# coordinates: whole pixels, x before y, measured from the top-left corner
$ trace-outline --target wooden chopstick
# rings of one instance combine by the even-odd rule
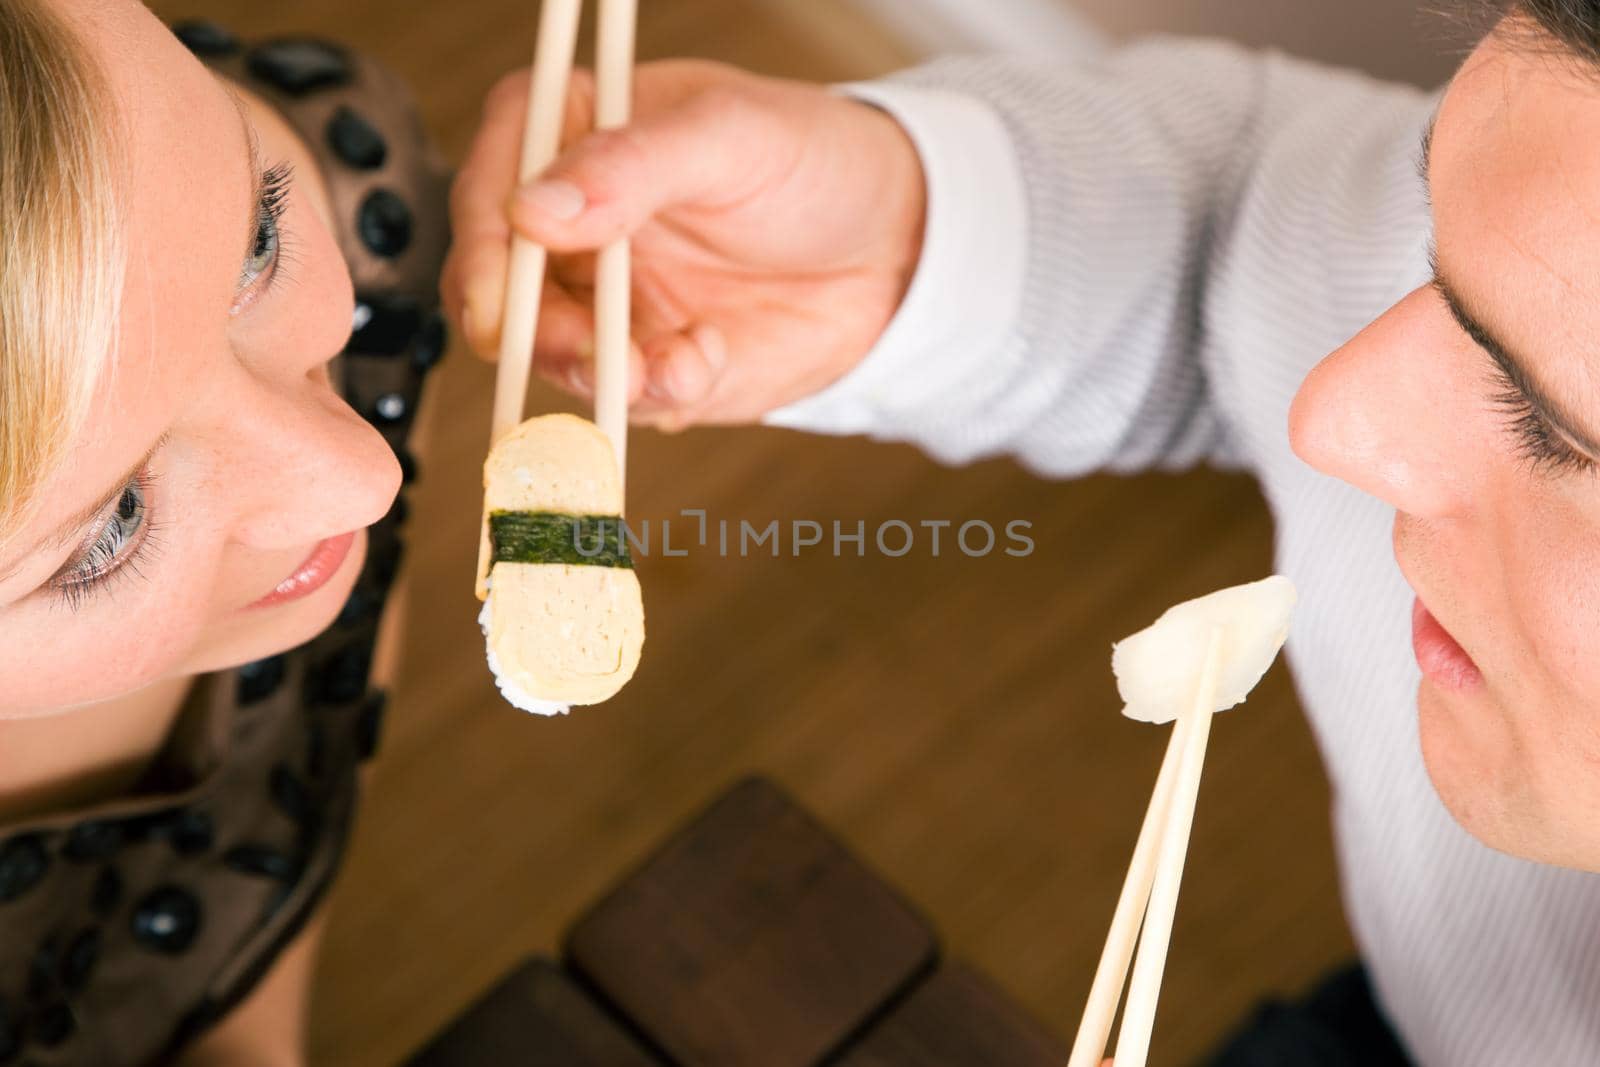
[[[1117,1041],[1115,1060],[1117,1067],[1145,1067],[1157,1001],[1164,970],[1210,728],[1215,709],[1222,657],[1223,629],[1213,625],[1194,699],[1188,712],[1176,782],[1165,818],[1154,878]]]
[[[530,79],[529,101],[517,182],[524,185],[545,171],[558,156],[583,0],[544,0]],[[547,249],[519,235],[513,236],[502,319],[489,447],[523,421],[547,261]],[[628,240],[622,238],[601,250],[597,269],[595,319],[595,421],[613,444],[620,477],[625,479],[627,436],[627,381],[630,344],[630,272]],[[596,129],[625,126],[630,116],[638,0],[600,0],[597,51]],[[486,515],[480,539],[478,597],[483,598],[491,548]]]
[[[530,95],[518,177],[519,185],[533,180],[557,158],[565,115],[567,93],[574,61],[582,0],[544,0],[530,82]],[[491,446],[521,422],[525,405],[547,258],[545,248],[517,234],[513,238],[502,321],[491,433]]]
[[[1112,924],[1096,970],[1092,986],[1068,1062],[1068,1067],[1100,1067],[1126,981],[1141,925],[1145,917],[1178,770],[1193,717],[1183,715],[1175,723],[1114,914]]]
[[[630,244],[625,236],[603,248],[598,258],[595,303],[595,422],[613,444],[625,499],[627,434],[627,395],[630,346]],[[637,0],[600,0],[596,70],[596,129],[611,129],[627,125],[630,117],[637,9]]]

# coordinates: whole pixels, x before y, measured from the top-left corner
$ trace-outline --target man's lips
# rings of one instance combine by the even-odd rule
[[[1461,646],[1417,598],[1413,606],[1413,648],[1416,659],[1424,675],[1436,684],[1446,689],[1464,690],[1482,683],[1482,673]]]
[[[352,531],[320,541],[304,561],[270,593],[249,605],[251,609],[271,606],[306,596],[320,588],[337,572],[347,557],[354,543],[356,532]]]

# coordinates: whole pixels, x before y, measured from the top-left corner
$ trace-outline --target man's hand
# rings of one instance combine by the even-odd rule
[[[444,302],[474,349],[495,358],[512,227],[552,251],[535,350],[536,368],[550,380],[582,395],[592,387],[592,288],[595,250],[620,236],[632,235],[634,303],[630,396],[634,418],[672,429],[698,422],[744,422],[826,386],[849,370],[875,342],[904,295],[920,251],[925,195],[921,165],[909,138],[887,114],[813,86],[764,78],[705,61],[672,61],[641,65],[636,72],[634,121],[622,131],[592,133],[594,85],[587,71],[576,74],[569,95],[562,155],[539,181],[517,190],[515,177],[527,104],[528,71],[510,74],[490,93],[480,129],[451,194],[454,242],[442,282]]]

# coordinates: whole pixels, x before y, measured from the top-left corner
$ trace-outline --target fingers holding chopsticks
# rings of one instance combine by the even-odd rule
[[[470,346],[485,359],[496,358],[512,232],[509,206],[517,186],[523,130],[527,119],[530,70],[525,67],[501,78],[486,98],[479,127],[450,191],[452,245],[441,276],[441,294],[446,313],[460,326]],[[592,72],[578,68],[572,73],[567,90],[561,144],[570,144],[585,135],[593,125],[595,88]]]

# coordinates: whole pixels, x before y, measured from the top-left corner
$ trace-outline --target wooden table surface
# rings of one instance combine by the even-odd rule
[[[613,703],[558,721],[533,720],[501,704],[484,668],[471,583],[492,373],[457,349],[436,374],[425,418],[432,440],[413,501],[408,573],[417,604],[372,789],[334,900],[314,1005],[313,1063],[353,1067],[394,1064],[531,952],[554,953],[561,930],[651,846],[736,779],[756,770],[780,781],[929,917],[953,955],[969,959],[1061,1036],[1075,1025],[1165,741],[1163,734],[1122,720],[1108,666],[1109,642],[1145,624],[1171,602],[1267,572],[1271,527],[1250,481],[1212,474],[1046,483],[1003,461],[944,470],[907,448],[750,429],[635,435],[630,462],[631,514],[657,520],[694,506],[728,519],[841,521],[1030,520],[1037,550],[1025,559],[914,552],[907,557],[649,558],[640,564],[650,631],[639,676]],[[1284,669],[1273,669],[1245,711],[1220,719],[1212,744],[1151,1062],[1176,1063],[1215,1040],[1263,992],[1298,988],[1350,949],[1336,898],[1323,780]],[[296,31],[333,35],[375,52],[410,78],[447,153],[459,159],[487,86],[530,53],[535,11],[523,0],[396,3],[392,0],[157,0],[161,16],[212,16],[247,34]],[[645,0],[639,37],[644,56],[701,54],[781,74],[831,80],[874,74],[904,61],[894,44],[839,0]]]

